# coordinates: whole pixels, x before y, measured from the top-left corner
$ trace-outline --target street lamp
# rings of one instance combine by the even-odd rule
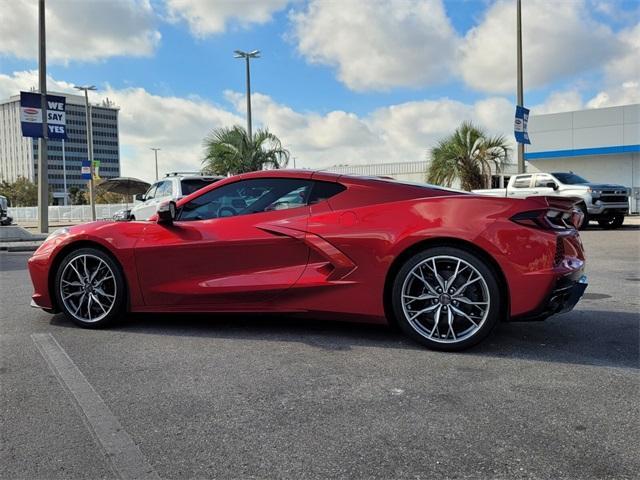
[[[96,221],[96,215],[94,191],[94,181],[93,177],[94,173],[93,156],[93,146],[92,123],[91,109],[88,98],[88,91],[93,91],[98,90],[93,84],[88,86],[74,86],[76,90],[84,91],[85,97],[85,106],[87,146],[89,164],[90,166],[90,173],[89,190],[92,220]]]
[[[158,174],[158,151],[162,149],[159,148],[151,147],[149,148],[154,151],[155,155],[155,173],[156,181],[159,179]]]
[[[235,50],[234,53],[235,53],[234,58],[244,58],[246,62],[246,85],[247,107],[247,130],[248,138],[252,141],[252,132],[251,109],[251,101],[250,78],[250,58],[260,58],[260,50],[254,50],[250,52],[246,52],[239,50]]]
[[[517,20],[517,36],[516,40],[517,46],[517,105],[522,107],[524,106],[523,89],[523,77],[522,54],[522,32],[521,9],[521,0],[517,0],[517,6],[516,10]],[[517,146],[517,166],[519,174],[525,173],[524,150],[524,144],[518,141]]]

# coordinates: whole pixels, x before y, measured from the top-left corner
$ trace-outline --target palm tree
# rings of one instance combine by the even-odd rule
[[[497,173],[502,169],[509,157],[510,148],[506,140],[503,136],[490,137],[481,129],[475,126],[470,122],[463,122],[453,134],[440,141],[437,146],[431,149],[431,161],[428,172],[427,182],[450,187],[455,179],[459,180],[462,189],[467,190],[490,187],[492,166]]]
[[[260,170],[267,168],[279,169],[286,166],[290,156],[289,151],[283,148],[280,140],[266,129],[259,130],[254,134],[253,139],[248,138],[245,128],[237,125],[231,128],[219,128],[211,132],[204,140],[205,156],[203,163],[203,171],[210,174],[224,175],[229,174],[237,174]]]

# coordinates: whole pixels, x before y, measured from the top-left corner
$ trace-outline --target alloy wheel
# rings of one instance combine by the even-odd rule
[[[446,255],[439,255],[424,259],[409,271],[403,282],[401,293],[401,303],[403,312],[408,323],[418,334],[431,341],[451,344],[463,341],[473,336],[480,330],[487,319],[490,309],[491,301],[486,280],[476,268],[464,259]]]
[[[117,289],[116,278],[110,266],[102,259],[97,256],[89,254],[83,254],[72,258],[64,267],[59,283],[60,297],[67,311],[71,315],[81,322],[90,323],[98,322],[107,316],[114,306],[116,299]]]

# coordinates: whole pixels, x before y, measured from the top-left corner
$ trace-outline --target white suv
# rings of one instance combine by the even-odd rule
[[[195,173],[188,173],[174,172],[169,174],[164,178],[155,182],[148,190],[145,194],[136,195],[136,199],[140,203],[136,203],[130,212],[129,218],[132,220],[146,220],[156,213],[157,205],[166,200],[177,200],[225,177],[217,176],[206,176]]]

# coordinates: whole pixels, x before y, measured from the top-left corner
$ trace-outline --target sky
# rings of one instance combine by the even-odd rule
[[[72,92],[76,84],[95,84],[99,89],[91,98],[97,102],[107,97],[120,106],[121,175],[153,180],[154,170],[152,147],[159,147],[160,171],[199,170],[203,155],[202,140],[215,128],[246,124],[245,73],[243,60],[234,59],[233,50],[261,50],[261,57],[251,63],[253,128],[267,128],[280,138],[299,168],[325,168],[335,165],[426,160],[429,149],[467,119],[493,134],[501,134],[512,143],[516,74],[516,0],[47,0],[47,55],[48,91]],[[640,0],[523,0],[523,38],[525,105],[535,114],[640,103]],[[0,99],[37,86],[37,0],[0,0]]]

